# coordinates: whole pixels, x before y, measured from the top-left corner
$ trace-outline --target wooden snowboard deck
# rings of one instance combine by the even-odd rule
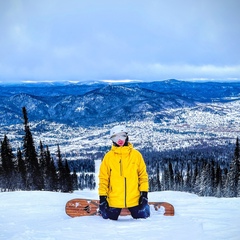
[[[99,215],[98,212],[99,204],[99,200],[85,199],[77,198],[75,199],[69,200],[66,204],[65,208],[66,214],[70,216],[71,217],[90,216]],[[167,202],[149,202],[149,205],[153,205],[156,211],[162,207],[163,207],[165,211],[164,214],[166,216],[174,216],[174,209],[173,205]],[[120,215],[122,216],[126,216],[131,214],[127,208],[123,208]]]

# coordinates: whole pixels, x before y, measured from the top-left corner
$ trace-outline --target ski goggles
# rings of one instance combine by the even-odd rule
[[[120,140],[121,140],[125,141],[127,137],[127,134],[125,133],[118,133],[120,134],[116,134],[111,137],[111,140],[116,143]]]

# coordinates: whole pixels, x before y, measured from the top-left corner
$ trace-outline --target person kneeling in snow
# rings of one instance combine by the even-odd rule
[[[141,154],[138,150],[134,149],[132,144],[129,141],[128,134],[125,126],[117,125],[110,130],[110,137],[113,143],[110,151],[106,153],[100,166],[99,179],[99,188],[100,206],[99,208],[101,216],[105,219],[117,220],[120,214],[122,208],[128,208],[133,218],[137,219],[140,218],[148,218],[150,215],[150,209],[148,203],[148,176],[145,163]]]

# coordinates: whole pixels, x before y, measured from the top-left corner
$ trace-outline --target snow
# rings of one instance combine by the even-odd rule
[[[141,240],[146,239],[150,240],[157,239],[180,240],[184,239],[205,240],[225,239],[240,240],[240,198],[229,198],[199,197],[193,194],[181,192],[166,191],[149,193],[149,201],[166,201],[172,203],[175,208],[175,216],[164,216],[161,211],[157,212],[151,208],[151,218],[135,220],[130,216],[120,217],[118,221],[105,220],[98,216],[72,218],[65,214],[65,205],[68,200],[75,198],[87,198],[98,199],[97,190],[84,190],[71,193],[66,193],[39,191],[34,191],[4,192],[0,193],[0,240],[54,240],[83,239],[104,240],[109,239],[113,240],[136,239]],[[99,162],[95,165],[99,166]]]

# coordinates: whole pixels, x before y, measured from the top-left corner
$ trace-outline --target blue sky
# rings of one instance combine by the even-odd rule
[[[219,80],[240,80],[240,1],[235,0],[148,0],[14,0],[0,0],[0,81],[47,80],[74,80],[78,81],[97,80],[112,80],[127,79],[148,81],[169,79],[173,78],[187,80],[198,79]]]

